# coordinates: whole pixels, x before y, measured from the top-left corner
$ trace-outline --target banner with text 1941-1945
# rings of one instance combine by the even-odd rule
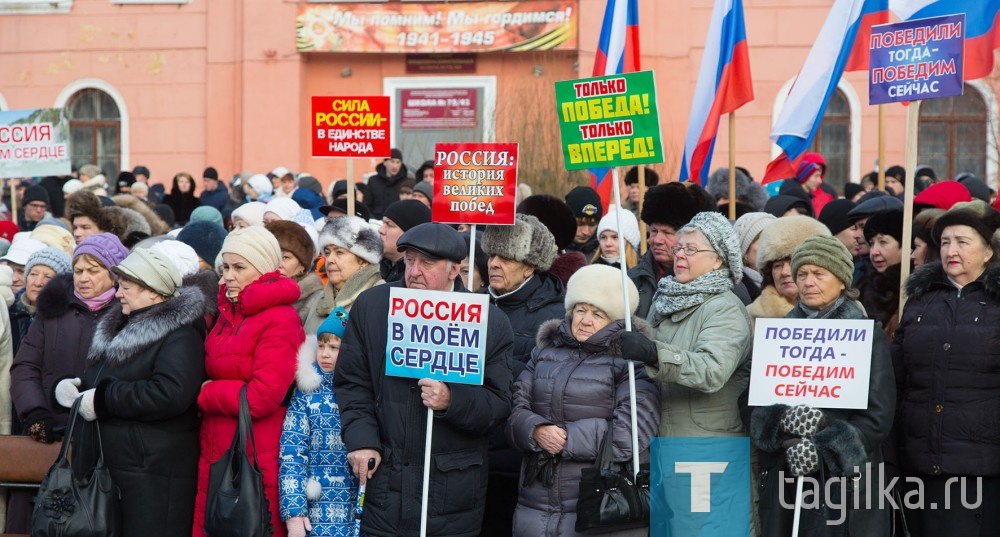
[[[556,82],[555,89],[566,170],[573,170],[657,163],[664,161],[658,116],[654,76],[651,70],[600,77]]]
[[[432,221],[459,224],[480,224],[513,225],[515,216],[515,198],[517,185],[518,143],[447,143],[435,145],[434,171],[435,175],[432,209]]]
[[[390,104],[388,96],[313,96],[311,100],[312,107],[310,119],[313,157],[359,157],[388,158],[390,154]]]
[[[13,178],[58,175],[68,175],[71,171],[71,160],[69,122],[61,108],[55,109],[28,109],[4,111],[0,112],[0,178]]]

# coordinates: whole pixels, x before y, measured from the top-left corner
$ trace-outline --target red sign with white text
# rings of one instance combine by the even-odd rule
[[[312,110],[310,118],[313,157],[357,157],[388,158],[390,154],[390,105],[388,96],[312,96]]]
[[[485,224],[514,225],[518,147],[518,143],[471,143],[457,144],[450,143],[435,145],[432,221],[459,224]]]

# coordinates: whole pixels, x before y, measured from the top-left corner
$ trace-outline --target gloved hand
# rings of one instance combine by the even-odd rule
[[[97,417],[94,405],[94,399],[96,390],[92,388],[81,393],[81,403],[79,409],[79,415],[88,421],[94,421]]]
[[[55,424],[53,416],[49,411],[40,408],[31,412],[25,417],[24,422],[26,424],[25,433],[32,437],[35,441],[48,444],[58,440],[57,436],[52,432]]]
[[[810,439],[806,438],[789,441],[785,454],[791,474],[795,476],[804,476],[816,472],[819,468],[819,455],[815,445]]]
[[[286,520],[287,533],[288,537],[305,537],[312,528],[309,518],[300,516],[298,517],[291,517]]]
[[[54,391],[56,400],[60,405],[66,408],[71,408],[75,400],[80,394],[79,388],[82,384],[81,378],[68,378],[60,381],[56,386]]]
[[[619,336],[622,355],[625,358],[641,362],[646,365],[653,366],[658,365],[658,355],[655,343],[639,332],[631,331],[622,331]]]
[[[782,430],[794,436],[802,437],[813,436],[822,428],[825,423],[825,416],[821,410],[805,405],[796,405],[786,410],[781,419],[781,426]]]

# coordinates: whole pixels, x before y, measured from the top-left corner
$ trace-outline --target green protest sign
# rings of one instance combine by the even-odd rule
[[[556,82],[555,89],[566,170],[614,167],[664,162],[656,102],[655,83],[651,70],[633,73]]]

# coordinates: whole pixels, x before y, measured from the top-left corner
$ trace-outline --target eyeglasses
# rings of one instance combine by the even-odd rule
[[[686,256],[692,256],[698,253],[703,252],[707,252],[716,253],[713,249],[697,249],[695,245],[677,246],[671,247],[670,251],[675,255],[683,251]]]

